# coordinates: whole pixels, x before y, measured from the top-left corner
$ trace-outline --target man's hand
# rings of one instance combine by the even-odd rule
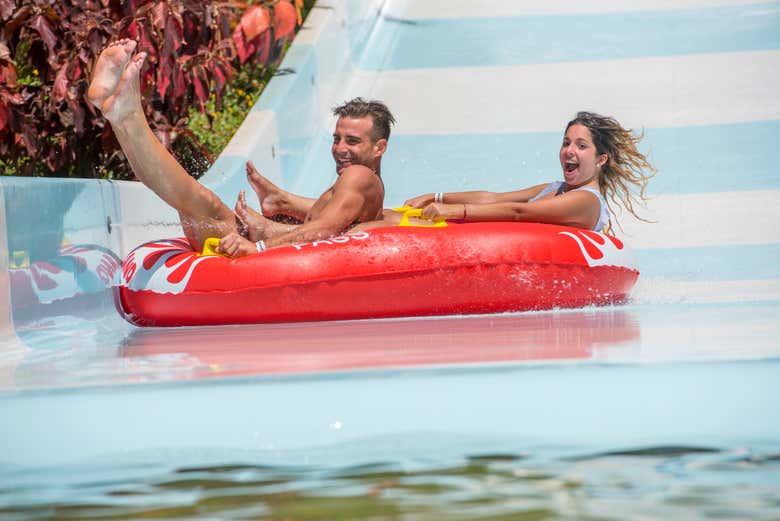
[[[257,253],[257,248],[255,244],[241,236],[236,232],[232,232],[221,238],[219,244],[215,250],[219,253],[222,253],[233,258],[241,257]]]

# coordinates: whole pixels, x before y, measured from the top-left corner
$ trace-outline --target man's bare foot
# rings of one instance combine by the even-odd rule
[[[144,115],[141,99],[140,90],[140,71],[146,56],[146,52],[141,52],[132,57],[122,73],[119,81],[113,93],[105,99],[101,107],[101,110],[105,118],[114,125],[121,122],[130,115],[137,114]]]
[[[239,193],[235,208],[235,214],[238,222],[246,229],[248,239],[253,242],[266,239],[273,236],[291,231],[296,226],[291,226],[273,221],[265,217],[261,214],[247,205],[245,192],[242,189]]]
[[[137,43],[129,39],[123,39],[111,44],[102,51],[95,65],[87,94],[87,100],[100,110],[107,99],[115,91],[124,70],[131,59]]]
[[[259,173],[250,160],[246,165],[247,180],[258,197],[263,215],[268,217],[272,217],[278,214],[288,215],[289,209],[289,202],[286,197],[287,193],[275,185]]]

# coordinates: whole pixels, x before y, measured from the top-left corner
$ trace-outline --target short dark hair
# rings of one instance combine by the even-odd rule
[[[340,117],[361,118],[368,116],[372,117],[372,129],[371,136],[372,140],[376,142],[380,139],[388,139],[390,135],[391,125],[395,124],[395,120],[388,108],[383,102],[376,100],[366,101],[360,97],[356,97],[333,109],[333,114]]]

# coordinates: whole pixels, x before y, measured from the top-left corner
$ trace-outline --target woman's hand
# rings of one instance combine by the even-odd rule
[[[434,201],[435,194],[425,194],[407,200],[404,204],[406,206],[410,206],[416,208],[423,208],[428,204]]]
[[[438,221],[450,219],[462,219],[464,216],[464,204],[459,204],[431,203],[424,207],[422,214],[423,218],[433,221]]]
[[[216,252],[224,254],[232,258],[241,257],[257,253],[257,248],[256,244],[244,238],[236,232],[232,232],[220,239],[219,244],[215,250]]]

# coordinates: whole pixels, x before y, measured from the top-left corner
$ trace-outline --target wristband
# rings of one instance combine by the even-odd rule
[[[439,192],[438,192],[434,194],[434,202],[437,203],[442,203],[443,201],[443,193]]]
[[[255,243],[256,248],[258,252],[262,252],[266,250],[266,246],[264,241],[262,240],[260,240]]]

